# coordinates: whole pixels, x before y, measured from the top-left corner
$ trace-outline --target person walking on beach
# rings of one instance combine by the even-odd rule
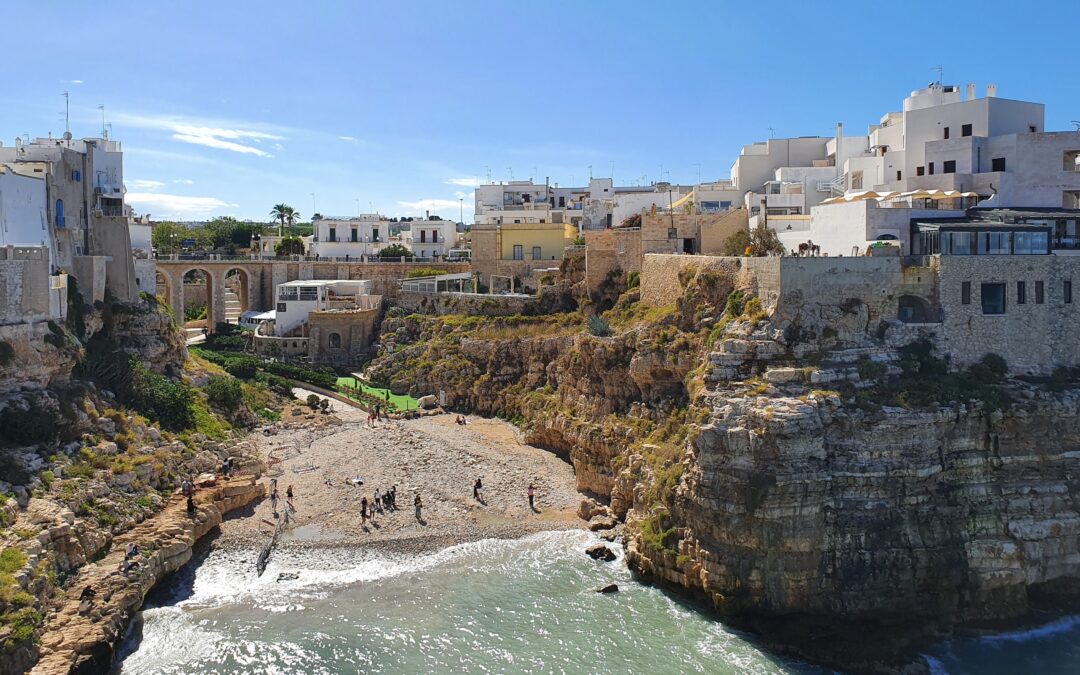
[[[416,520],[420,521],[422,518],[422,506],[423,506],[421,497],[419,493],[416,493],[414,500],[415,516]]]
[[[182,493],[186,498],[187,502],[186,506],[188,515],[194,515],[196,508],[193,499],[195,492],[195,487],[190,479],[185,479],[182,484],[181,489]]]
[[[482,491],[482,482],[480,477],[478,477],[475,483],[473,488],[474,492],[474,499],[475,499],[483,504]]]
[[[368,512],[368,507],[367,498],[363,497],[361,501],[361,513],[362,525],[366,527],[367,518]]]
[[[384,513],[383,498],[379,491],[376,487],[374,495],[373,507],[378,510],[380,514]]]
[[[535,489],[534,484],[530,483],[527,489],[527,493],[529,505],[531,509],[535,511],[534,501],[535,493]]]
[[[288,500],[292,500],[294,496],[293,487],[291,484],[287,486],[286,496]]]
[[[374,409],[375,420],[378,421],[380,420],[380,415],[381,409],[379,404],[375,404]]]

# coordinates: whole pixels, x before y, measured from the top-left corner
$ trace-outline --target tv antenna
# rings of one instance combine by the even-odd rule
[[[64,113],[65,119],[65,127],[64,140],[71,140],[70,125],[70,117],[69,106],[70,100],[69,91],[64,91],[63,96],[65,99],[65,109]]]
[[[935,71],[938,73],[937,84],[941,85],[943,77],[943,66],[939,64],[937,66],[930,68],[931,71]]]
[[[105,108],[104,104],[100,104],[96,107],[101,111],[102,125],[102,134],[103,138],[108,138],[107,127],[105,119]]]
[[[770,136],[769,135],[770,139],[771,139],[775,137],[775,129],[771,126],[767,128],[769,132]]]

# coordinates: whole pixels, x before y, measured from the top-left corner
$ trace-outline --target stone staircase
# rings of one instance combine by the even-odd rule
[[[238,324],[242,311],[241,303],[238,295],[233,289],[227,286],[224,290],[225,323]]]

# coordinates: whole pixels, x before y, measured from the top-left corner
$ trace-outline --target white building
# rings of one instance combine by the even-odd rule
[[[482,225],[541,223],[569,223],[579,230],[598,229],[618,226],[628,217],[654,207],[662,209],[688,195],[694,187],[659,183],[648,186],[614,186],[612,178],[591,178],[588,187],[561,187],[557,185],[535,184],[530,180],[477,186],[475,193],[475,223]]]
[[[377,255],[384,246],[388,245],[390,225],[390,221],[379,214],[363,214],[357,217],[345,218],[324,218],[313,222],[313,234],[309,250],[309,255],[325,258],[357,259]]]
[[[966,95],[956,86],[934,83],[907,96],[899,111],[887,112],[864,136],[845,136],[840,124],[833,138],[791,139],[747,146],[732,170],[735,186],[745,187],[747,167],[753,179],[760,178],[760,171],[772,165],[762,157],[781,158],[789,151],[798,159],[773,168],[773,177],[762,189],[746,195],[751,227],[763,222],[777,231],[787,248],[809,241],[821,247],[822,254],[851,255],[878,238],[898,239],[904,252],[910,252],[911,219],[950,217],[978,202],[980,207],[1067,209],[1080,209],[1080,134],[1073,132],[1045,133],[1043,104],[998,98],[995,85],[987,86],[984,98],[976,98],[976,85],[966,85]]]
[[[274,324],[274,334],[279,337],[301,332],[308,321],[308,315],[314,311],[376,309],[381,301],[381,296],[371,294],[372,284],[371,280],[297,280],[277,285],[275,293],[276,299],[276,308]]]
[[[458,235],[456,223],[452,221],[442,220],[415,220],[409,223],[410,228],[400,234],[403,245],[409,248],[413,256],[424,258],[439,257],[445,257],[458,243]]]
[[[51,237],[47,218],[46,195],[46,182],[44,176],[28,176],[17,173],[8,166],[0,163],[0,246],[41,246],[48,247],[50,252],[50,265],[55,267],[56,255],[54,242]]]

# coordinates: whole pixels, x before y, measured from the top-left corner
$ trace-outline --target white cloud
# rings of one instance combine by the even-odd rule
[[[117,123],[137,127],[162,130],[172,132],[172,139],[186,143],[244,154],[249,154],[269,158],[273,155],[255,146],[263,141],[278,141],[286,139],[273,128],[262,130],[253,124],[229,122],[211,122],[164,116],[120,114],[113,117]]]
[[[352,136],[342,135],[344,136],[338,136],[339,141],[340,140],[352,142],[356,142],[357,140],[358,139]]]
[[[477,187],[480,183],[477,177],[463,177],[459,178],[451,178],[446,180],[445,183],[451,185],[456,185],[466,187]]]
[[[153,192],[130,192],[125,195],[125,201],[142,210],[156,213],[161,212],[161,216],[175,216],[204,215],[222,209],[239,206],[211,197],[195,197]]]
[[[165,185],[163,182],[154,180],[141,180],[134,180],[130,182],[133,188],[141,190],[155,190],[159,189]]]
[[[285,150],[284,146],[280,143],[275,143],[272,148],[276,151],[281,151]]]
[[[433,212],[457,212],[463,204],[456,199],[433,199],[423,199],[415,201],[398,201],[397,204],[406,209],[413,211],[420,211],[429,210]],[[472,205],[471,200],[466,200],[464,206],[471,209]]]
[[[175,179],[172,182],[177,184],[181,184],[190,185],[194,184],[194,181],[190,179]]]
[[[82,80],[71,80],[70,82],[71,84],[80,85],[84,83],[84,81]]]

